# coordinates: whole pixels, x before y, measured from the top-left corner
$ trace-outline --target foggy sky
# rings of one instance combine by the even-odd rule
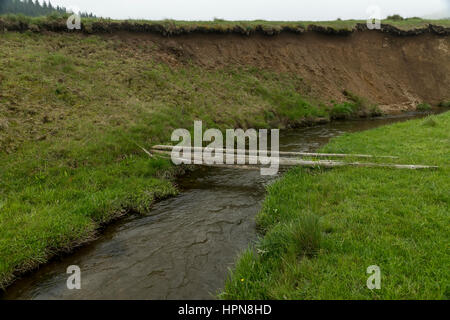
[[[92,12],[98,16],[109,17],[115,19],[142,19],[157,20],[166,19],[189,20],[210,20],[214,18],[219,18],[229,20],[255,20],[259,19],[268,20],[334,20],[338,18],[345,19],[367,19],[366,9],[372,5],[380,6],[382,17],[396,13],[406,17],[415,16],[437,18],[450,16],[450,0],[327,0],[196,0],[67,0],[51,0],[52,4],[78,8],[82,11]]]

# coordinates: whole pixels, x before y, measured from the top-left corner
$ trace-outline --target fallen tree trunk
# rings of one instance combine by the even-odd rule
[[[437,169],[437,166],[409,164],[372,163],[350,162],[327,160],[306,160],[283,158],[278,158],[278,163],[280,167],[291,166],[318,167],[323,167],[328,168],[348,166],[363,167],[384,167],[400,169],[408,169],[412,170],[421,169]],[[177,160],[185,162],[190,162],[188,164],[217,167],[229,167],[247,169],[258,169],[265,165],[270,164],[274,159],[270,157],[263,157],[244,155],[234,155],[234,160],[233,164],[217,163],[208,163],[204,161],[202,153],[191,153],[191,157],[171,157],[173,160]],[[152,150],[156,153],[162,154],[167,156],[171,156],[171,151],[156,150]],[[200,163],[195,163],[196,156],[203,161]],[[239,161],[242,163],[237,163]]]
[[[387,158],[394,159],[399,157],[391,156],[379,156],[360,154],[347,154],[325,153],[317,153],[295,152],[288,152],[284,151],[272,152],[271,150],[267,150],[267,154],[273,155],[296,156],[319,157],[345,157],[368,158]],[[187,148],[195,152],[210,150],[208,151],[214,150],[222,152],[227,152],[227,149],[220,148],[214,149],[215,148],[193,147],[182,147]],[[156,145],[151,148],[157,150],[173,150],[174,146],[166,145]],[[239,151],[245,154],[249,154],[251,150],[244,149],[233,149],[233,153],[239,153]],[[254,153],[259,151],[252,150]]]

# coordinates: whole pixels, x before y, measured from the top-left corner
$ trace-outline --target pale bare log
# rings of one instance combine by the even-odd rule
[[[387,158],[394,159],[399,157],[391,156],[379,156],[360,154],[348,154],[326,153],[317,153],[295,152],[290,152],[284,151],[272,152],[271,150],[267,150],[267,155],[295,156],[318,157],[345,157],[368,158]],[[156,145],[151,148],[157,150],[167,150],[171,151],[174,147],[169,145]],[[198,147],[191,147],[182,147],[192,151],[196,152],[208,150],[208,148]],[[233,149],[233,153],[237,153],[241,152],[243,154],[251,154],[250,150],[244,149]],[[217,148],[209,148],[210,151],[214,150],[218,152],[227,152],[227,149]],[[257,154],[258,150],[252,150],[253,154]]]
[[[386,167],[400,169],[409,169],[413,170],[418,169],[434,169],[439,168],[436,166],[422,165],[378,163],[344,162],[345,161],[323,160],[305,160],[286,158],[279,158],[263,157],[244,155],[234,155],[234,160],[232,164],[218,163],[206,163],[200,152],[191,153],[191,157],[182,157],[184,156],[174,158],[174,160],[179,160],[193,164],[197,155],[202,161],[196,165],[219,167],[229,167],[247,169],[259,168],[262,166],[274,161],[278,160],[279,166],[293,166],[316,167],[322,167],[329,168],[346,166],[365,167]],[[153,150],[153,152],[169,156],[171,155],[171,151]],[[242,164],[237,163],[238,159]],[[251,162],[255,164],[250,164]]]

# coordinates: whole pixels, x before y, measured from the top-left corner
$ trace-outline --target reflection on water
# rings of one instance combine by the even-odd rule
[[[261,176],[259,171],[220,168],[200,168],[178,180],[178,184],[183,191],[180,195],[157,203],[149,216],[130,216],[108,227],[100,239],[68,256],[57,259],[18,281],[8,289],[2,298],[11,299],[213,299],[223,286],[227,273],[240,252],[258,238],[254,219],[261,207],[266,185],[276,177]],[[345,132],[361,131],[389,123],[407,119],[404,117],[393,117],[375,120],[338,122],[326,125],[283,132],[280,138],[280,150],[309,152],[316,150],[331,138]],[[70,265],[77,265],[81,268],[82,290],[68,290],[66,286],[66,268]]]

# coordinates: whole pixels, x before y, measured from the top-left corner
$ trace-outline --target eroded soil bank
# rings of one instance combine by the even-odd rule
[[[276,36],[253,35],[249,37],[236,35],[192,34],[167,38],[152,34],[123,33],[110,36],[120,38],[130,47],[154,43],[157,48],[154,53],[163,61],[174,66],[187,63],[194,63],[208,69],[229,66],[252,66],[277,72],[295,73],[303,78],[308,86],[306,94],[310,94],[319,101],[344,100],[343,90],[348,90],[377,104],[386,112],[394,113],[413,108],[421,101],[436,104],[447,99],[450,95],[450,37],[431,34],[424,34],[404,37],[375,31],[362,31],[344,35],[330,35],[313,32],[302,34],[283,33]]]

